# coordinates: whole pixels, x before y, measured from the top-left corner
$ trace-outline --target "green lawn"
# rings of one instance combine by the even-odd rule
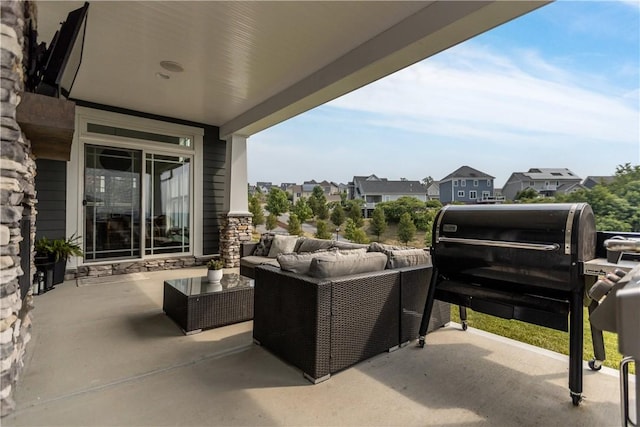
[[[567,355],[569,354],[569,333],[514,320],[508,320],[484,314],[467,309],[468,325],[472,327],[519,341]],[[617,334],[604,332],[605,349],[607,358],[603,364],[617,370],[622,357],[618,350]],[[590,360],[594,356],[588,316],[588,309],[584,307],[584,360]],[[460,322],[458,306],[451,306],[451,321]],[[630,367],[630,372],[635,373],[635,367],[633,363]]]

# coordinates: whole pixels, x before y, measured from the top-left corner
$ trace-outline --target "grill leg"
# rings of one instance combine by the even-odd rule
[[[597,329],[592,323],[590,326],[594,352],[594,359],[589,361],[589,367],[593,370],[600,370],[602,365],[602,361],[606,360],[606,356],[602,330]],[[593,314],[592,313],[599,305],[597,301],[593,300],[589,306],[589,315]]]
[[[466,307],[461,305],[460,307],[459,305],[459,314],[462,324],[462,328],[464,332],[468,329],[467,316],[467,311]]]
[[[420,347],[424,347],[425,341],[426,332],[427,332],[432,310],[435,298],[435,294],[436,286],[438,275],[438,269],[434,266],[431,278],[428,291],[423,314],[421,321],[419,332],[419,340],[418,344]]]
[[[570,340],[569,359],[569,387],[572,400],[574,406],[578,406],[582,399],[582,382],[583,336],[583,311],[582,307],[583,297],[583,292],[572,291],[570,299],[570,311],[569,336]]]

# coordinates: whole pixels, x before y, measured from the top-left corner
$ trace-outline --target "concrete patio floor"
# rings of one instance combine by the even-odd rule
[[[33,334],[22,375],[15,394],[17,410],[0,421],[3,426],[157,426],[314,425],[405,426],[414,425],[461,426],[620,426],[620,401],[617,371],[605,368],[596,374],[584,366],[584,401],[580,407],[572,406],[568,388],[568,357],[469,328],[465,333],[453,324],[429,335],[425,349],[416,348],[415,343],[394,352],[380,355],[332,376],[328,381],[312,386],[299,371],[252,342],[252,322],[244,322],[187,336],[162,312],[162,287],[164,279],[204,275],[203,268],[143,273],[78,282],[69,280],[35,299]]]

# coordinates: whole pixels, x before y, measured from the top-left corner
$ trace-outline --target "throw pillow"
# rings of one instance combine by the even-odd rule
[[[298,236],[275,235],[272,242],[269,252],[267,256],[270,258],[276,258],[277,254],[288,253],[292,253],[298,240]]]
[[[308,252],[314,252],[321,249],[330,249],[333,245],[333,240],[328,240],[313,238],[308,238],[303,240],[298,250],[299,253]]]
[[[257,246],[254,251],[253,255],[258,256],[268,256],[273,240],[274,234],[270,233],[265,233],[261,235],[261,236]]]

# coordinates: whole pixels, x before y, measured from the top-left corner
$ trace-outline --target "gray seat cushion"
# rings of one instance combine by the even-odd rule
[[[402,250],[390,250],[386,252],[388,259],[387,268],[391,269],[405,267],[421,265],[431,265],[431,257],[428,251],[421,249],[406,249]]]
[[[241,257],[240,264],[247,267],[254,268],[258,265],[265,264],[273,265],[279,268],[278,260],[274,258],[270,258],[263,256],[250,255],[252,256]]]

